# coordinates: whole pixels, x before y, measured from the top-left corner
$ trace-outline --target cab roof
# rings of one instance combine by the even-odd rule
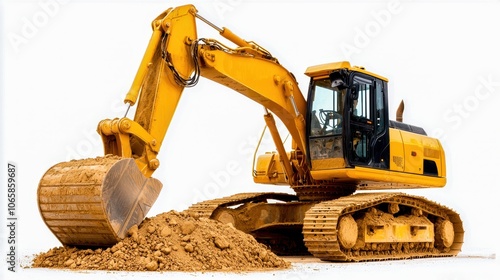
[[[357,66],[353,66],[347,61],[342,61],[340,62],[336,62],[318,65],[308,67],[305,72],[306,75],[313,78],[318,77],[325,77],[335,70],[344,69],[369,75],[380,79],[388,82],[388,79],[384,77],[374,73],[368,71],[363,67]]]

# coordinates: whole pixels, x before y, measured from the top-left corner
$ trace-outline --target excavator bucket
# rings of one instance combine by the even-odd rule
[[[38,204],[41,215],[47,226],[64,246],[93,247],[111,246],[126,236],[128,229],[134,225],[140,224],[157,198],[162,188],[161,182],[153,178],[148,178],[143,175],[133,159],[108,156],[60,163],[50,168],[43,176],[38,186]]]

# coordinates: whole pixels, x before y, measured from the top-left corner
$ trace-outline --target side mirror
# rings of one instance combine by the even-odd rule
[[[334,72],[329,75],[329,78],[331,82],[331,87],[333,88],[337,88],[340,90],[342,90],[346,88],[347,86],[345,82],[344,81],[343,75],[339,72]]]
[[[359,96],[359,92],[360,86],[359,84],[355,84],[351,86],[350,93],[351,100],[357,100]]]
[[[333,88],[338,88],[340,90],[344,89],[346,87],[344,82],[341,79],[337,79],[332,81],[331,86]]]

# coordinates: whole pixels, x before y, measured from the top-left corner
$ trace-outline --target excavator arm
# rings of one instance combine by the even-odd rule
[[[291,164],[283,148],[275,127],[272,112],[282,121],[290,133],[293,140],[293,149],[301,153],[305,153],[305,122],[306,102],[293,75],[283,67],[278,62],[270,53],[255,43],[244,41],[226,28],[218,28],[199,15],[193,5],[187,5],[165,11],[152,22],[153,34],[131,88],[125,99],[125,103],[133,105],[139,100],[134,120],[127,119],[103,120],[97,128],[103,139],[106,154],[114,154],[124,157],[133,157],[143,174],[149,177],[159,165],[156,157],[182,94],[184,88],[194,86],[201,76],[226,86],[264,106],[266,112],[265,119],[276,143],[278,151],[284,162],[284,168],[288,178],[295,179]],[[197,34],[196,21],[197,17],[218,30],[220,35],[237,45],[237,48],[230,48],[213,39],[198,39]],[[115,127],[119,129],[109,129]]]
[[[153,33],[130,90],[125,97],[125,103],[131,106],[137,105],[135,116],[133,120],[126,117],[102,120],[98,125],[98,131],[103,141],[105,157],[60,163],[49,169],[41,179],[38,190],[39,210],[46,224],[64,245],[82,246],[101,246],[110,245],[125,237],[128,229],[142,221],[158,196],[162,186],[160,182],[150,177],[160,164],[157,156],[184,89],[195,85],[201,76],[228,87],[262,105],[265,110],[264,119],[275,142],[285,179],[291,185],[301,184],[309,175],[306,160],[305,122],[306,102],[293,75],[288,71],[267,51],[256,43],[243,40],[226,28],[219,28],[200,16],[192,4],[166,10],[152,22]],[[222,37],[235,44],[236,48],[229,48],[217,40],[198,38],[196,24],[197,18],[215,28]],[[293,140],[291,153],[285,152],[273,115],[277,116],[287,128]]]

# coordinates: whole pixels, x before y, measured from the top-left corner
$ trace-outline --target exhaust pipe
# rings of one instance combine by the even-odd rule
[[[401,122],[403,122],[404,103],[403,99],[402,101],[401,101],[396,113],[396,121]]]

